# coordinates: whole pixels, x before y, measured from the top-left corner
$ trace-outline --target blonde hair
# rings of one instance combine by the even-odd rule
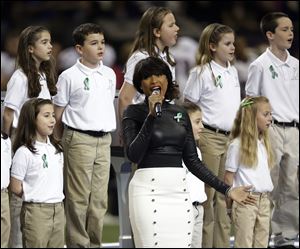
[[[212,44],[217,45],[220,40],[221,40],[223,35],[229,33],[234,33],[234,30],[230,27],[229,26],[217,23],[213,23],[207,26],[206,26],[202,33],[200,37],[198,51],[197,50],[196,60],[196,64],[201,66],[202,67],[213,60],[213,54],[210,48],[210,44]]]
[[[249,167],[249,168],[256,167],[258,162],[257,153],[257,141],[259,137],[259,133],[257,125],[257,116],[258,106],[262,103],[269,103],[269,101],[266,97],[262,96],[256,97],[247,97],[242,101],[238,111],[235,118],[233,127],[231,131],[230,141],[240,136],[240,148],[239,163]],[[266,149],[268,160],[268,165],[270,169],[274,163],[273,154],[268,133],[268,129],[262,132],[261,137]]]

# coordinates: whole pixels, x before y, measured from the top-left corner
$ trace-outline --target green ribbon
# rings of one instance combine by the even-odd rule
[[[180,120],[182,117],[182,112],[181,114],[180,112],[175,115],[177,116],[174,116],[174,119],[178,122],[180,122]]]
[[[276,71],[275,71],[273,66],[271,64],[269,68],[269,69],[271,73],[273,79],[276,79],[274,78],[278,77],[278,75]]]
[[[48,168],[48,165],[47,158],[46,154],[43,154],[42,158],[43,162],[43,168]]]
[[[84,83],[84,90],[90,90],[89,85],[89,79],[87,78],[86,77],[83,83]]]
[[[241,103],[240,106],[243,108],[251,105],[255,102],[251,99],[253,98],[246,98],[248,99],[244,99]]]
[[[218,75],[215,79],[215,83],[216,87],[220,86],[221,89],[223,86],[221,79],[221,75]]]

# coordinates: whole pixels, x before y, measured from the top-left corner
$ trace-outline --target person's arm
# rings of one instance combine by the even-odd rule
[[[6,107],[4,108],[3,117],[3,131],[9,136],[10,136],[11,132],[12,125],[14,117],[14,110],[8,107]]]
[[[185,164],[191,172],[201,180],[207,184],[212,187],[217,191],[224,194],[226,196],[241,204],[256,204],[256,199],[249,195],[249,191],[253,186],[244,186],[232,188],[227,184],[222,181],[210,171],[202,161],[200,161],[197,154],[195,142],[193,136],[191,125],[189,118],[188,117],[187,128],[187,132],[186,141],[183,153],[183,160]]]
[[[232,172],[225,170],[224,178],[224,182],[230,186],[234,185],[233,184],[233,180],[235,175],[235,172]],[[231,216],[232,202],[233,202],[231,198],[226,198],[227,213],[230,217]]]
[[[23,190],[22,181],[19,180],[13,177],[12,178],[11,176],[10,181],[9,189],[15,194],[19,197],[22,198],[23,192]]]
[[[131,104],[133,99],[135,96],[137,92],[134,86],[133,85],[126,82],[124,82],[119,92],[118,103],[118,116],[120,124],[122,121],[124,111],[127,107],[127,106]]]
[[[54,135],[57,139],[61,139],[63,134],[63,131],[64,127],[62,121],[62,116],[65,109],[65,107],[61,107],[56,105],[54,105],[54,110],[55,114],[56,122],[54,130]]]

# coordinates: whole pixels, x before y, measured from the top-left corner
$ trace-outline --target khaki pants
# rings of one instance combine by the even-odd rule
[[[268,246],[269,233],[270,215],[270,203],[269,199],[268,194],[265,193],[260,195],[253,195],[257,200],[256,205],[241,205],[235,202],[234,202],[233,206],[232,215],[232,219],[234,227],[234,234],[235,238],[234,247],[237,248],[267,248]]]
[[[9,239],[11,226],[10,218],[10,214],[9,201],[8,193],[7,189],[3,189],[5,190],[1,190],[1,248],[7,248],[8,246]]]
[[[271,142],[273,147],[276,161],[275,167],[271,170],[271,174],[274,187],[271,197],[272,203],[274,207],[271,223],[271,229],[273,234],[275,235],[274,240],[275,246],[279,246],[293,244],[296,237],[299,232],[299,183],[297,175],[298,174],[299,158],[299,130],[295,127],[289,127],[285,128],[275,125],[274,125],[269,129]]]
[[[207,201],[203,203],[204,209],[204,219],[203,228],[202,247],[205,248],[228,248],[230,240],[230,222],[228,217],[226,213],[226,209],[225,196],[222,194],[215,191],[216,190],[207,185],[205,185],[205,190],[207,197]],[[199,146],[202,154],[203,161],[206,165],[220,180],[224,181],[225,162],[226,150],[226,144],[228,141],[228,137],[222,134],[214,132],[204,128],[200,136],[200,142]]]
[[[21,248],[23,247],[22,242],[22,236],[20,218],[21,209],[23,201],[21,197],[16,196],[14,193],[10,193],[10,211],[11,227],[9,243],[9,247],[14,248]]]
[[[59,203],[50,204],[46,203],[29,203],[23,202],[21,213],[21,228],[23,237],[22,237],[24,248],[63,248],[65,243],[64,242],[65,238],[64,234],[65,228],[65,223],[64,206],[63,202]]]
[[[201,204],[196,206],[193,205],[194,227],[193,225],[193,228],[192,239],[191,248],[201,248],[202,246],[202,239],[203,221],[203,216],[204,212],[203,207]]]
[[[107,195],[110,166],[110,153],[111,135],[109,134],[102,137],[93,137],[86,134],[71,130],[66,128],[64,132],[64,155],[65,159],[64,172],[64,186],[66,199],[65,200],[66,222],[67,226],[66,235],[66,239],[67,247],[75,248],[80,247],[100,247],[102,238],[103,221],[107,208]]]

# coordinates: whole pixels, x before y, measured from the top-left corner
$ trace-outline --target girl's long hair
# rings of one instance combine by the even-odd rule
[[[249,167],[249,168],[256,167],[258,162],[257,153],[257,142],[259,138],[259,132],[257,126],[257,118],[258,105],[262,103],[269,103],[269,101],[266,97],[262,96],[256,97],[246,97],[242,102],[237,113],[232,130],[231,129],[230,141],[238,137],[240,138],[240,148],[239,163]],[[261,139],[265,146],[268,158],[268,165],[270,169],[274,164],[273,154],[272,149],[269,138],[268,129],[261,133]]]
[[[56,76],[55,62],[54,58],[51,56],[50,60],[41,62],[40,68],[36,68],[36,63],[32,55],[29,51],[28,46],[35,46],[36,41],[40,38],[40,32],[46,31],[50,33],[48,29],[42,26],[29,26],[22,31],[20,35],[18,47],[18,52],[17,56],[16,61],[17,68],[21,68],[27,77],[28,81],[28,98],[38,97],[39,93],[41,92],[40,77],[39,73],[44,73],[46,77],[47,85],[51,95],[52,96],[56,95],[57,91],[56,84],[57,74]]]
[[[48,104],[53,105],[53,103],[48,99],[36,98],[32,98],[24,103],[21,109],[20,115],[18,123],[18,126],[16,130],[16,134],[13,145],[13,152],[16,153],[17,149],[24,145],[33,153],[36,153],[36,149],[34,146],[36,139],[36,131],[37,127],[36,122],[37,115],[38,115],[42,106]],[[49,137],[50,141],[56,149],[58,153],[63,151],[61,144],[57,141],[54,137],[52,133]]]
[[[129,54],[129,58],[136,50],[143,51],[147,51],[149,55],[155,57],[159,57],[156,47],[155,41],[155,37],[153,31],[155,29],[160,29],[163,23],[163,20],[166,15],[173,12],[169,9],[164,7],[150,7],[143,15],[140,21],[139,26],[133,46]],[[175,61],[170,58],[169,49],[170,48],[166,47],[163,52],[165,52],[167,56],[168,63],[172,66],[176,65]]]

